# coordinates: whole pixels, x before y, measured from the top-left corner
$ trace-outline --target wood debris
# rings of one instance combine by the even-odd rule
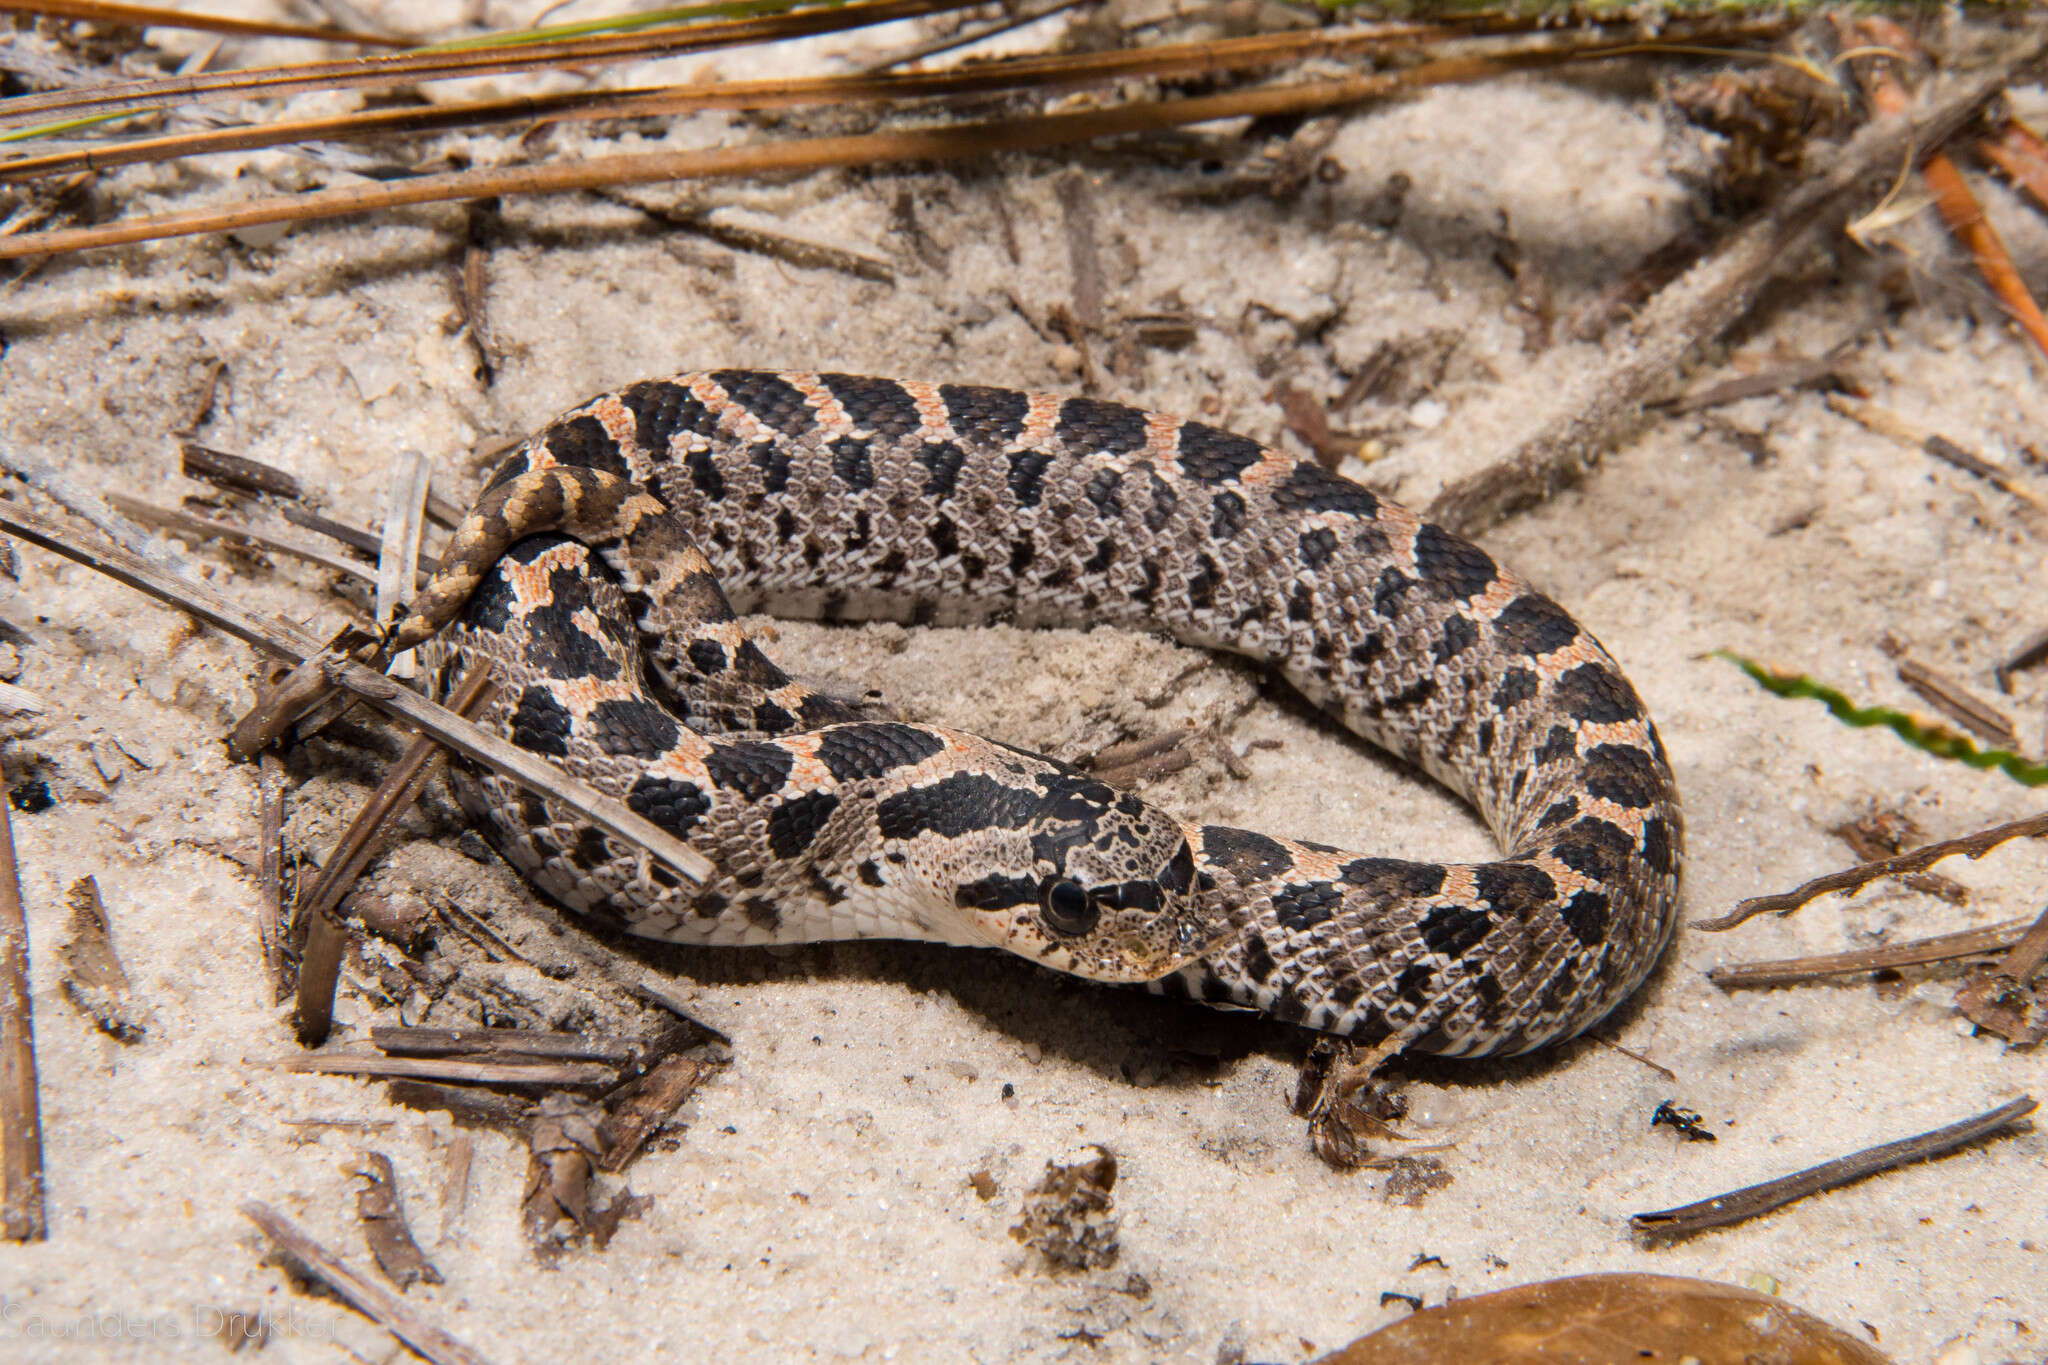
[[[22,905],[11,820],[5,803],[0,803],[0,1235],[11,1241],[42,1241],[47,1235],[44,1201],[43,1155],[29,979],[29,939]]]
[[[68,998],[104,1032],[119,1041],[132,1044],[141,1041],[147,1032],[130,997],[130,984],[113,945],[110,927],[95,879],[89,876],[75,880],[65,895],[71,911],[70,938],[60,952],[66,968],[62,983]]]
[[[384,1277],[402,1291],[416,1283],[441,1284],[444,1277],[422,1254],[407,1224],[397,1189],[396,1176],[390,1159],[380,1152],[364,1152],[349,1172],[365,1181],[357,1196],[357,1209],[371,1253]]]
[[[241,1205],[241,1210],[307,1277],[325,1283],[346,1302],[398,1338],[433,1365],[488,1365],[482,1356],[429,1322],[397,1296],[368,1280],[312,1238],[289,1219],[266,1204],[252,1200]]]
[[[1048,1162],[1043,1177],[1027,1191],[1018,1222],[1009,1230],[1012,1238],[1036,1251],[1054,1271],[1078,1271],[1105,1268],[1115,1263],[1119,1253],[1119,1219],[1114,1210],[1113,1187],[1117,1177],[1117,1159],[1107,1148],[1090,1144],[1073,1162]]]

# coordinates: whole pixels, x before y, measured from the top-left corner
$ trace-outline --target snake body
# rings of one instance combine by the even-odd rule
[[[1684,826],[1665,751],[1636,692],[1592,635],[1478,548],[1322,468],[1213,427],[1090,398],[820,373],[719,370],[636,384],[581,404],[523,443],[493,476],[390,646],[432,644],[444,676],[486,657],[501,686],[482,719],[688,840],[720,868],[711,884],[694,888],[540,797],[482,777],[473,803],[509,859],[556,899],[650,937],[718,945],[887,936],[1006,947],[1066,972],[1177,992],[1378,1044],[1456,1055],[1516,1053],[1584,1030],[1636,989],[1672,936]],[[876,717],[865,705],[795,684],[745,636],[720,584],[744,604],[840,617],[985,618],[1146,628],[1262,660],[1355,733],[1416,764],[1478,807],[1506,855],[1478,865],[1405,861],[1180,819],[1053,760],[955,730]]]

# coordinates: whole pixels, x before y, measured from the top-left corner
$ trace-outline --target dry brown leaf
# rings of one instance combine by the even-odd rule
[[[1541,1282],[1423,1309],[1321,1359],[1317,1365],[1437,1365],[1446,1361],[1485,1361],[1492,1365],[1674,1365],[1689,1358],[1703,1365],[1888,1365],[1887,1357],[1822,1321],[1771,1296],[1735,1286],[1696,1279],[1646,1274],[1597,1274]]]

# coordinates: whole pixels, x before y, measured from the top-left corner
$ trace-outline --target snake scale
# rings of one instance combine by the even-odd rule
[[[494,776],[472,778],[465,798],[511,862],[558,901],[650,937],[705,945],[886,937],[1003,947],[1066,972],[1247,1008],[1380,1047],[1462,1055],[1517,1053],[1583,1031],[1637,988],[1673,934],[1682,854],[1682,815],[1664,749],[1638,695],[1594,637],[1480,549],[1321,467],[1206,425],[1090,398],[821,373],[719,370],[636,384],[582,403],[524,442],[494,474],[388,647],[422,646],[442,682],[488,658],[500,685],[480,720],[656,821],[711,858],[718,876],[697,888],[565,811]],[[1478,807],[1506,855],[1478,865],[1406,861],[1181,819],[1057,761],[953,729],[879,717],[870,706],[793,682],[743,632],[725,590],[743,605],[837,617],[1119,625],[1258,658],[1355,733],[1416,764]]]

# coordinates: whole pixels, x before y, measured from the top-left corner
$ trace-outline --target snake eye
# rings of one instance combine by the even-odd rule
[[[1100,917],[1100,911],[1083,887],[1071,879],[1051,878],[1043,884],[1040,895],[1043,923],[1054,933],[1069,936],[1083,935],[1094,929]]]

